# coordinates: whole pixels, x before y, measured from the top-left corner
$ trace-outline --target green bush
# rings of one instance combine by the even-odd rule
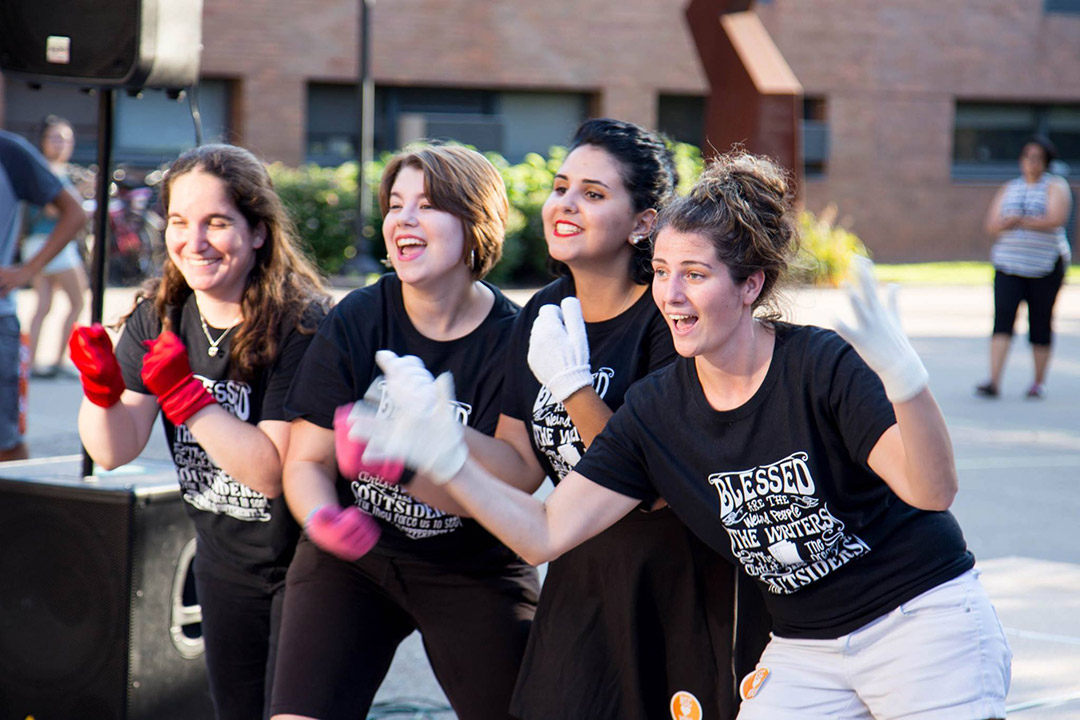
[[[296,224],[299,237],[305,249],[322,271],[329,275],[342,272],[346,264],[356,253],[357,184],[357,162],[347,162],[337,167],[321,167],[310,163],[295,169],[276,162],[268,167],[276,190]],[[366,235],[374,258],[385,257],[380,238],[381,219],[376,198],[372,203],[372,212],[366,223]],[[373,176],[377,182],[385,162],[385,158],[368,164],[366,176],[370,183]]]
[[[353,246],[355,235],[357,185],[356,163],[346,163],[336,168],[307,165],[297,168],[291,168],[275,162],[269,169],[276,190],[297,226],[298,234],[305,248],[323,271],[332,274],[339,272],[347,258],[346,251]]]
[[[324,272],[331,275],[351,270],[347,264],[356,254],[357,162],[347,162],[337,167],[302,166],[294,169],[275,162],[269,169],[277,190],[296,223],[303,245]],[[485,153],[506,182],[510,211],[502,259],[488,278],[497,285],[536,285],[547,281],[547,252],[540,209],[550,194],[554,176],[566,156],[566,148],[550,147],[546,157],[536,153],[527,154],[521,162],[513,165],[498,153]],[[859,238],[835,223],[836,208],[830,205],[819,217],[807,211],[800,214],[798,222],[804,248],[794,270],[798,281],[820,284],[834,284],[845,275],[852,254],[869,255]],[[372,209],[365,228],[370,256],[375,260],[386,258],[376,191],[390,153],[386,153],[365,167],[365,178],[372,190]],[[699,148],[683,143],[673,143],[672,148],[679,177],[678,193],[683,194],[696,182],[704,163]]]
[[[858,255],[869,257],[868,251],[858,236],[836,224],[837,206],[829,204],[818,217],[810,211],[802,211],[798,218],[798,227],[801,237],[801,250],[793,269],[796,280],[817,285],[837,285],[846,276],[853,256]]]
[[[678,185],[676,190],[679,195],[687,194],[700,175],[703,169],[704,161],[700,149],[695,146],[684,143],[672,143],[671,147],[678,176]]]
[[[277,162],[269,167],[276,188],[297,226],[302,243],[323,272],[331,275],[348,270],[346,264],[356,253],[355,237],[357,178],[357,162],[347,162],[335,168],[310,165],[292,169]],[[488,278],[497,285],[546,282],[546,264],[547,256],[540,210],[550,191],[554,176],[566,153],[564,148],[552,147],[546,158],[538,154],[528,154],[520,164],[511,164],[497,153],[486,153],[487,157],[499,171],[507,186],[510,210],[502,259]],[[372,189],[372,211],[365,228],[372,258],[378,260],[385,257],[377,198],[377,189],[384,168],[391,155],[387,152],[379,160],[366,164],[365,178]]]
[[[547,280],[547,251],[541,215],[541,209],[551,191],[555,175],[566,154],[563,147],[551,147],[546,158],[536,153],[529,153],[520,163],[512,165],[496,153],[487,153],[488,157],[499,170],[506,184],[510,208],[507,232],[502,259],[491,275],[491,280],[497,284],[543,283]]]

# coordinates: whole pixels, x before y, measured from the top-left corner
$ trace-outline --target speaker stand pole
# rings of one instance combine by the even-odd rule
[[[96,176],[95,191],[96,204],[94,222],[94,241],[91,259],[91,323],[101,323],[103,316],[103,308],[106,279],[106,266],[108,235],[108,213],[113,132],[114,100],[114,90],[110,88],[98,88],[97,159],[98,172]],[[83,446],[82,475],[85,480],[93,474],[93,461]]]
[[[358,167],[355,256],[345,265],[345,272],[359,274],[363,280],[368,275],[380,273],[383,269],[371,256],[371,238],[367,233],[367,224],[372,212],[372,189],[365,178],[364,169],[373,158],[374,102],[374,84],[370,69],[370,19],[375,0],[358,0],[358,60],[356,148],[356,158]]]

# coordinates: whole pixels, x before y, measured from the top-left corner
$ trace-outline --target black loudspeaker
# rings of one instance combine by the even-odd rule
[[[193,525],[185,515],[172,464],[139,462],[83,481],[80,456],[0,463],[0,720],[199,720],[213,717],[203,658],[199,611],[190,567],[195,548]]]
[[[34,83],[62,81],[91,87],[148,88],[177,89],[193,85],[198,79],[201,50],[202,0],[1,0],[0,5],[0,68],[5,74]]]

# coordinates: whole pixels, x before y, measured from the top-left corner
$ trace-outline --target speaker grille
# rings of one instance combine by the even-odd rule
[[[0,639],[0,706],[3,718],[34,716],[38,720],[84,717],[120,718],[124,702],[124,687],[114,679],[126,677],[129,603],[131,497],[102,493],[94,503],[78,497],[43,497],[36,492],[11,492],[5,482],[0,507]]]

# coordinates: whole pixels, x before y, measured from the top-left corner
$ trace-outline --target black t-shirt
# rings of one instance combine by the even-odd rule
[[[271,499],[232,478],[215,464],[185,425],[175,426],[163,416],[164,433],[177,471],[186,510],[195,523],[200,557],[243,572],[253,572],[273,582],[283,579],[300,531],[286,506],[283,496]],[[230,371],[229,348],[235,329],[222,340],[215,358],[208,355],[209,343],[202,329],[193,294],[180,308],[170,309],[174,330],[187,348],[192,371],[225,410],[253,426],[264,420],[285,420],[284,401],[291,379],[312,337],[288,326],[281,329],[278,356],[272,367],[263,368],[248,380],[237,379]],[[144,341],[158,337],[162,326],[151,301],[142,301],[126,323],[116,351],[128,390],[149,394],[140,375],[145,348]],[[315,303],[308,310],[313,321],[320,319],[323,310]],[[210,327],[211,336],[218,338],[223,331]]]
[[[537,292],[525,306],[514,325],[508,357],[512,371],[506,379],[501,411],[503,415],[523,421],[529,430],[532,447],[545,473],[556,483],[570,471],[585,452],[585,447],[563,404],[554,400],[529,369],[527,358],[531,328],[541,306],[547,304],[559,304],[562,299],[575,294],[572,278],[563,277],[554,281]],[[586,324],[594,389],[612,411],[619,408],[630,385],[654,370],[670,363],[676,355],[669,330],[650,294],[646,293],[627,310],[610,320]]]
[[[761,387],[745,405],[730,411],[715,411],[706,400],[692,359],[679,358],[673,365],[639,382],[575,469],[585,477],[625,495],[649,501],[660,495],[702,540],[760,582],[778,636],[830,639],[851,632],[909,599],[971,568],[975,562],[951,513],[919,511],[900,500],[867,465],[868,454],[896,419],[879,380],[850,346],[831,330],[778,323],[772,361]]]
[[[298,370],[285,404],[289,419],[301,418],[325,428],[332,428],[334,409],[364,397],[368,390],[382,376],[373,356],[382,349],[419,357],[434,376],[450,370],[455,386],[455,409],[461,422],[487,435],[493,435],[498,419],[498,399],[504,379],[506,342],[519,308],[492,285],[486,285],[495,295],[494,305],[485,320],[467,336],[449,341],[430,340],[415,328],[404,307],[401,280],[394,274],[387,274],[373,285],[353,291],[334,308],[322,324]],[[363,475],[355,478],[338,477],[337,490],[342,506],[353,504],[379,520],[384,532],[375,550],[384,554],[436,558],[475,553],[498,545],[498,541],[473,520],[445,513],[411,497],[397,485],[390,486]]]

